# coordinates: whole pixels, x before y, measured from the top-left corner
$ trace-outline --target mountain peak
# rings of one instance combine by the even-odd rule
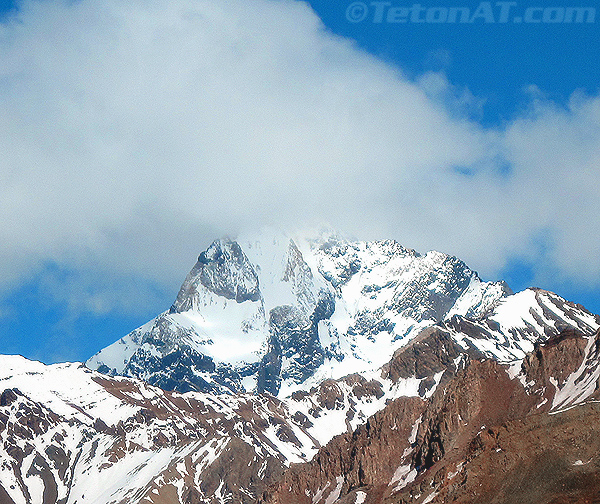
[[[145,379],[155,384],[180,390],[265,391],[281,395],[310,386],[323,378],[338,378],[350,372],[373,371],[389,360],[396,349],[404,345],[423,329],[454,315],[478,317],[510,292],[504,284],[484,282],[459,259],[436,251],[422,255],[392,240],[364,241],[348,239],[327,226],[315,231],[291,234],[267,228],[258,234],[216,240],[203,252],[183,283],[175,301],[169,310],[97,354],[87,362],[92,368]],[[192,368],[176,364],[184,361],[195,363]]]
[[[253,301],[259,301],[260,295],[258,277],[248,259],[237,242],[230,239],[220,239],[214,241],[207,249],[199,255],[197,262],[186,278],[171,309],[171,313],[182,312],[190,310],[197,310],[201,303],[200,297],[205,290],[215,295],[241,303],[248,300]]]

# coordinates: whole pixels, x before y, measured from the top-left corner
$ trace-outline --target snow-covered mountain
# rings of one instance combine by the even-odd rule
[[[269,395],[168,392],[132,378],[106,376],[77,363],[48,366],[16,356],[0,356],[0,502],[8,504],[116,504],[183,503],[210,504],[267,502],[271,503],[446,502],[496,502],[489,496],[518,490],[520,495],[530,487],[519,483],[524,466],[535,481],[536,494],[528,502],[550,502],[544,492],[556,491],[559,498],[572,489],[582,499],[600,490],[597,465],[600,449],[597,423],[600,371],[600,331],[590,332],[591,326],[600,327],[598,319],[570,304],[571,316],[588,330],[565,329],[517,361],[503,365],[483,357],[470,342],[477,339],[476,332],[458,333],[439,324],[427,329],[396,352],[393,359],[370,377],[353,374],[337,380],[326,380],[309,391],[297,391],[283,401]],[[546,490],[548,464],[539,460],[558,461],[562,471],[553,487]],[[588,484],[576,486],[583,476]]]
[[[432,348],[428,370],[418,375],[410,371],[405,374],[379,370],[370,377],[353,374],[337,380],[327,380],[308,391],[299,391],[282,401],[271,395],[191,392],[183,394],[164,390],[137,379],[100,374],[78,363],[46,365],[17,356],[0,356],[0,503],[5,504],[72,504],[86,502],[97,504],[180,503],[223,504],[227,502],[255,503],[267,489],[267,485],[277,480],[292,463],[307,462],[335,436],[355,429],[395,397],[429,398],[445,372],[454,373],[468,362],[469,352],[448,341],[435,345],[436,338],[429,337],[424,343]]]
[[[491,310],[512,292],[503,282],[484,282],[459,259],[437,252],[422,255],[393,241],[351,241],[331,232],[322,232],[315,237],[291,236],[274,232],[265,232],[257,237],[217,240],[202,254],[185,280],[175,301],[170,309],[92,357],[86,366],[109,374],[136,377],[170,390],[186,391],[195,390],[222,392],[269,392],[282,398],[296,390],[309,388],[328,378],[336,379],[353,372],[372,372],[388,362],[396,350],[406,344],[423,329],[456,316],[476,319]]]
[[[88,369],[78,363],[46,365],[16,356],[0,356],[0,502],[4,504],[147,503],[173,502],[192,503],[255,502],[267,483],[280,475],[289,464],[307,461],[334,435],[346,430],[346,424],[337,422],[340,411],[347,416],[349,408],[356,416],[354,427],[369,415],[385,406],[383,396],[404,393],[406,387],[399,382],[395,387],[390,380],[370,386],[364,379],[356,378],[339,384],[345,394],[343,401],[334,408],[326,402],[329,397],[320,390],[299,402],[290,398],[293,408],[270,395],[186,393],[168,392],[135,379],[107,376]],[[312,407],[308,420],[300,411],[309,401]]]
[[[0,504],[49,504],[274,503],[451,502],[472,502],[467,496],[477,493],[477,473],[499,486],[503,466],[486,469],[481,460],[497,460],[498,447],[510,455],[507,463],[518,480],[519,446],[495,429],[496,445],[481,437],[485,425],[509,425],[506,430],[539,457],[543,456],[529,433],[557,428],[548,446],[574,453],[567,431],[593,437],[583,423],[600,397],[600,317],[550,292],[532,288],[513,294],[504,283],[486,283],[458,259],[436,252],[421,255],[392,241],[374,242],[350,241],[330,233],[310,238],[270,233],[259,238],[215,241],[198,259],[170,309],[82,364],[45,365],[16,356],[0,356]],[[594,442],[574,462],[569,477],[598,478],[588,461]],[[489,483],[489,492],[504,492]],[[534,459],[530,471],[538,475]]]

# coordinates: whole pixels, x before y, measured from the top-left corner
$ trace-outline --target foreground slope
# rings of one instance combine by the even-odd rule
[[[38,503],[43,504],[89,502],[100,504],[166,502],[196,503],[255,502],[267,483],[281,474],[289,464],[307,461],[335,435],[353,429],[385,405],[387,399],[407,394],[418,395],[423,378],[369,380],[355,374],[335,382],[326,382],[309,392],[281,401],[271,395],[186,393],[169,392],[135,379],[107,376],[90,370],[77,362],[49,366],[17,356],[0,356],[0,503],[5,504]]]
[[[600,500],[600,425],[597,420],[600,409],[600,332],[585,334],[569,328],[552,338],[518,363],[508,366],[492,360],[475,360],[438,388],[430,399],[398,398],[355,431],[335,438],[308,463],[292,466],[279,481],[264,492],[260,502],[285,504],[472,503],[594,503]]]
[[[253,502],[252,496],[263,480],[279,473],[288,461],[306,461],[315,445],[306,430],[289,419],[283,405],[274,398],[170,393],[136,380],[108,377],[88,370],[78,363],[47,366],[18,357],[3,356],[1,360],[0,437],[0,503],[54,503],[221,502],[228,495],[238,502]]]

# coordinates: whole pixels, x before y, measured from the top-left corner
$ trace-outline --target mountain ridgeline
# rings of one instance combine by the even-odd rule
[[[88,367],[110,374],[135,377],[169,390],[187,391],[291,393],[326,378],[338,378],[349,372],[376,369],[389,360],[395,351],[426,327],[455,315],[473,318],[482,315],[498,301],[511,293],[505,283],[485,283],[458,258],[435,252],[421,255],[392,241],[369,242],[349,241],[334,234],[325,234],[313,239],[274,235],[246,241],[218,240],[202,253],[185,280],[171,308],[156,318],[100,352],[87,362]]]
[[[532,287],[514,294],[503,282],[484,282],[458,258],[435,252],[421,255],[392,241],[350,241],[330,232],[311,238],[271,233],[254,239],[217,240],[201,254],[169,309],[92,357],[88,362],[46,365],[16,356],[0,356],[0,504],[434,504],[598,502],[600,491],[600,431],[597,420],[600,396],[600,317],[553,293]]]

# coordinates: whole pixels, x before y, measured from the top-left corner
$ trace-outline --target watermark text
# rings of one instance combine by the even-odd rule
[[[346,18],[349,22],[356,23],[364,22],[397,24],[418,23],[441,24],[445,23],[454,24],[504,24],[508,23],[517,24],[521,23],[534,24],[572,24],[595,23],[596,19],[596,7],[530,7],[520,8],[518,2],[510,1],[500,1],[496,2],[486,1],[480,2],[476,8],[466,7],[430,7],[417,3],[407,6],[399,6],[387,1],[375,1],[367,3],[360,1],[354,1],[347,6],[346,13]]]

